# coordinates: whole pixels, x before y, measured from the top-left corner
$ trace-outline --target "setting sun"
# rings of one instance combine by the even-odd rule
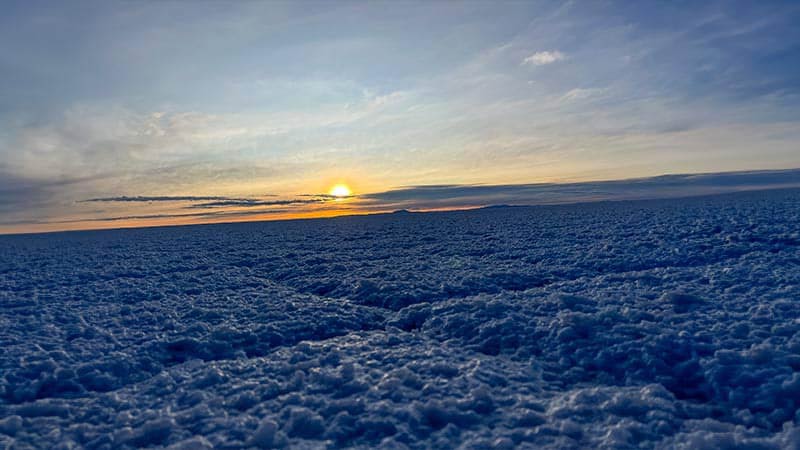
[[[330,189],[329,194],[334,197],[341,198],[348,197],[352,195],[352,191],[347,185],[343,184],[337,184]]]

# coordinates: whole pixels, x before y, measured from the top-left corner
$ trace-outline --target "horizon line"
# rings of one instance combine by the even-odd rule
[[[496,207],[533,207],[603,203],[675,199],[722,195],[758,191],[798,189],[800,185],[800,176],[796,182],[759,185],[717,186],[718,191],[706,191],[673,193],[655,191],[623,198],[615,198],[611,196],[542,199],[525,202],[504,201],[436,207],[411,207],[366,209],[322,210],[323,214],[314,215],[314,212],[298,212],[295,216],[269,218],[270,211],[255,211],[251,215],[259,218],[251,219],[210,221],[183,223],[135,224],[111,227],[92,227],[56,230],[0,232],[0,236],[14,236],[94,231],[106,231],[151,228],[267,222],[285,222],[328,219],[347,217],[388,215],[399,212],[405,212],[417,214],[466,211]],[[369,198],[383,194],[417,189],[476,188],[551,187],[577,185],[587,185],[650,181],[668,177],[745,175],[750,174],[772,174],[800,172],[800,168],[789,168],[785,169],[760,169],[720,172],[668,173],[647,177],[584,181],[507,184],[450,184],[396,187],[383,192],[359,194],[354,198]],[[46,225],[66,222],[27,222],[32,225]],[[91,223],[92,219],[75,219],[72,223]]]

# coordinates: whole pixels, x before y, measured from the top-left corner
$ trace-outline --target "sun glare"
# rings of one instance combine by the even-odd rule
[[[352,191],[347,185],[343,184],[337,184],[330,189],[329,194],[334,197],[341,198],[348,197],[352,195]]]

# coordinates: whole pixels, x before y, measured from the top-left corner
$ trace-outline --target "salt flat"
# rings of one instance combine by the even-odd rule
[[[799,448],[800,439],[800,190],[775,190],[683,199],[593,203],[575,205],[495,208],[445,213],[395,214],[329,219],[9,236],[0,236],[0,448],[104,448],[158,446],[189,449],[258,447],[467,448]]]

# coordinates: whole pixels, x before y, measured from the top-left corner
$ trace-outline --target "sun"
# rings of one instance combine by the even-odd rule
[[[349,197],[353,194],[351,190],[346,184],[337,184],[332,187],[329,191],[329,195],[338,198],[344,198]]]

